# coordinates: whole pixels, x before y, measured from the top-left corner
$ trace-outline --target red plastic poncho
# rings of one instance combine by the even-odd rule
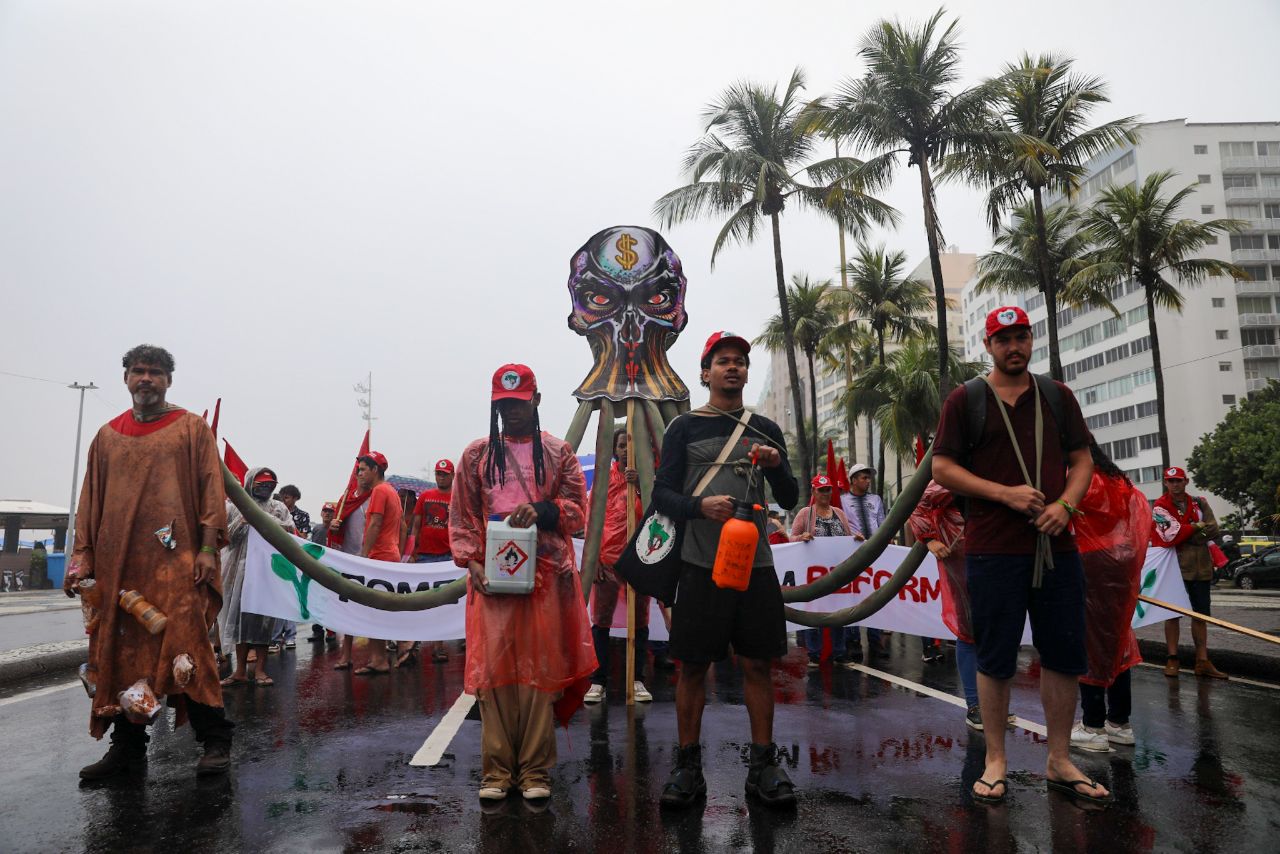
[[[1095,470],[1089,489],[1080,505],[1083,514],[1074,518],[1074,531],[1084,570],[1086,583],[1086,644],[1089,670],[1079,681],[1102,687],[1109,686],[1118,675],[1141,661],[1137,640],[1131,625],[1141,581],[1140,577],[1151,535],[1152,513],[1145,497],[1124,478],[1107,476]]]
[[[951,551],[947,558],[939,562],[939,579],[942,596],[942,614],[944,623],[961,641],[974,643],[966,579],[963,535],[964,520],[950,491],[935,481],[931,481],[908,522],[914,536],[919,540],[939,540],[950,546]]]
[[[508,514],[521,504],[544,500],[554,502],[561,513],[556,531],[539,531],[535,587],[529,595],[480,594],[467,585],[465,691],[472,694],[505,685],[520,684],[556,694],[593,673],[597,666],[570,535],[583,528],[585,517],[585,482],[579,461],[567,443],[544,432],[541,437],[545,466],[545,484],[535,483],[531,441],[505,437],[507,460],[505,483],[486,484],[482,477],[489,439],[474,440],[464,451],[457,466],[449,524],[451,550],[458,567],[484,561],[486,520],[490,514]],[[533,495],[527,495],[514,468],[518,467]]]
[[[590,595],[590,612],[593,625],[620,629],[626,626],[627,600],[630,588],[615,575],[613,568],[628,543],[626,508],[627,487],[623,470],[615,459],[611,467],[606,499],[605,520],[597,574]],[[647,627],[650,609],[650,597],[638,596],[636,602],[636,627]],[[643,517],[643,508],[637,494],[633,507],[637,524]]]

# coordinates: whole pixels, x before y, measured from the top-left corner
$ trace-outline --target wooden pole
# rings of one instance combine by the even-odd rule
[[[1280,644],[1280,637],[1268,634],[1214,617],[1197,613],[1174,604],[1151,598],[1144,595],[1139,595],[1138,599],[1152,605],[1198,620],[1238,632],[1257,639],[1273,643]]]
[[[607,503],[607,493],[610,480],[614,425],[614,404],[606,398],[601,398],[599,420],[595,450],[596,462],[583,550],[583,564],[581,570],[581,581],[585,603],[589,603],[591,588],[596,576],[599,562]]]
[[[635,639],[636,623],[635,592],[628,583],[626,587],[627,605],[626,675],[626,704],[632,707],[635,703]],[[633,469],[635,465],[635,429],[636,408],[634,399],[628,399],[627,404],[627,432],[628,442],[626,460],[627,470]],[[635,516],[636,485],[628,482],[626,486],[626,515],[628,544],[634,534],[638,521]]]

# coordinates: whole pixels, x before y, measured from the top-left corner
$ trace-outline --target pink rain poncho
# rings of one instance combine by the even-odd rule
[[[950,555],[939,562],[939,579],[942,596],[942,620],[958,639],[968,643],[974,643],[967,587],[963,536],[964,519],[955,503],[952,493],[935,481],[931,480],[908,523],[917,540],[939,540],[950,547]]]
[[[570,536],[583,528],[585,517],[585,483],[580,464],[568,443],[544,432],[541,436],[545,467],[544,484],[535,482],[532,439],[505,438],[507,461],[505,483],[485,484],[483,475],[489,439],[474,440],[464,451],[457,466],[449,523],[451,550],[457,565],[466,569],[470,561],[484,563],[486,521],[491,514],[507,515],[523,504],[550,500],[560,509],[557,530],[538,532],[535,590],[526,595],[482,594],[472,588],[469,579],[466,609],[466,636],[465,691],[472,694],[507,685],[527,685],[554,695],[593,673],[597,666]]]
[[[1145,497],[1124,478],[1108,476],[1095,470],[1088,490],[1078,509],[1084,512],[1074,518],[1073,527],[1084,570],[1086,583],[1086,643],[1089,671],[1079,679],[1087,684],[1108,687],[1118,675],[1141,661],[1141,654],[1131,625],[1141,581],[1140,577],[1151,535],[1152,512]]]

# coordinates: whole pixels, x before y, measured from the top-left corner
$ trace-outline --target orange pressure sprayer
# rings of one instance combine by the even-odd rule
[[[754,520],[754,511],[761,510],[760,506],[741,500],[736,506],[734,516],[723,524],[711,578],[718,587],[743,591],[748,588],[759,537],[759,530]]]

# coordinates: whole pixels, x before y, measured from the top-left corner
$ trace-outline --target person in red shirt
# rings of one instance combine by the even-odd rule
[[[400,562],[399,540],[403,513],[397,491],[384,480],[388,464],[385,456],[375,450],[357,459],[356,479],[360,492],[369,494],[365,509],[364,531],[360,556],[376,560]],[[355,675],[386,674],[390,669],[385,640],[369,639],[370,655],[366,665],[354,671]],[[350,662],[354,638],[345,636],[340,660]]]
[[[411,533],[408,539],[413,545],[413,563],[452,561],[449,540],[448,520],[454,474],[454,463],[448,459],[440,459],[435,466],[436,487],[422,492],[417,499],[407,531]],[[432,659],[436,662],[446,662],[449,657],[443,642],[436,642],[432,651]],[[406,660],[407,652],[401,651],[397,664],[401,664]]]

